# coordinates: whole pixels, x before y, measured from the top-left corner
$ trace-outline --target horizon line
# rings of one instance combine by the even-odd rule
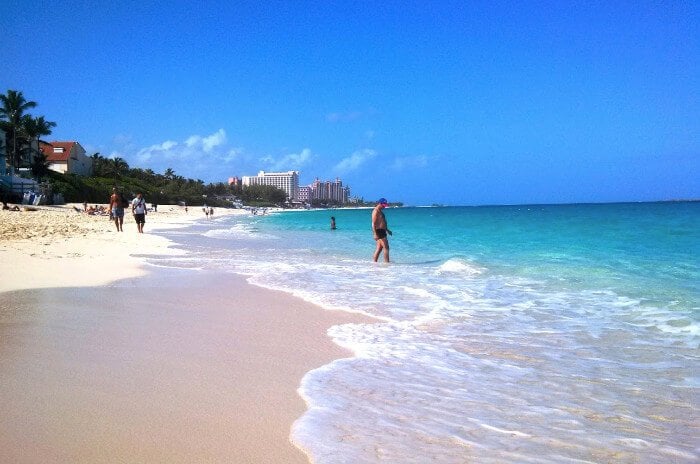
[[[700,202],[700,198],[695,199],[679,199],[657,200],[640,200],[636,201],[632,200],[618,201],[607,201],[593,202],[589,201],[579,202],[547,203],[515,203],[493,204],[471,204],[456,205],[444,204],[422,205],[408,205],[404,204],[403,207],[475,207],[501,207],[524,206],[564,206],[587,205],[603,205],[626,204],[657,203],[685,203]]]

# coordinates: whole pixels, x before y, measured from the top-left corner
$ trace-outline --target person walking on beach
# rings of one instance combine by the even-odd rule
[[[132,211],[137,227],[139,233],[143,233],[143,228],[145,223],[146,207],[146,203],[143,197],[141,192],[139,192],[132,202]]]
[[[384,262],[390,262],[389,253],[389,244],[387,234],[392,236],[392,232],[388,228],[386,218],[384,214],[383,209],[387,207],[389,202],[384,198],[380,198],[372,213],[372,228],[374,239],[376,242],[376,248],[372,261],[377,262],[380,254],[384,252]]]
[[[110,200],[109,209],[111,217],[114,221],[117,231],[123,231],[124,206],[122,200],[122,195],[118,192],[116,186],[112,191],[112,195],[110,196]]]

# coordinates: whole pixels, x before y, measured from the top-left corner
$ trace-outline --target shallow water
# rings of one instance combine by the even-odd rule
[[[319,463],[422,462],[697,462],[700,457],[698,349],[700,342],[700,203],[651,203],[647,204],[582,205],[463,208],[407,208],[387,210],[393,263],[389,265],[371,263],[374,244],[370,234],[370,210],[345,210],[289,212],[261,217],[224,217],[169,234],[191,252],[188,256],[153,259],[153,264],[171,267],[212,269],[245,274],[253,284],[289,292],[327,308],[361,312],[381,318],[379,323],[333,327],[329,332],[336,342],[356,352],[356,358],[340,360],[306,374],[300,390],[310,409],[294,426],[293,439]],[[338,230],[329,231],[329,216],[336,216]]]

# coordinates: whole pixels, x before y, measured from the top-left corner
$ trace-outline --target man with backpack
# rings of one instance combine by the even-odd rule
[[[141,192],[139,192],[132,202],[132,210],[137,227],[139,233],[143,233],[143,228],[145,223],[146,207],[146,203],[143,197]]]

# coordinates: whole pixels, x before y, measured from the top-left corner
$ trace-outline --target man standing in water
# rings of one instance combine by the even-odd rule
[[[383,211],[388,205],[386,198],[380,198],[372,213],[372,228],[374,239],[376,242],[376,249],[373,258],[374,262],[377,262],[380,254],[384,251],[384,261],[388,263],[390,261],[389,254],[389,246],[387,234],[392,235],[392,231],[387,228],[387,222]]]

